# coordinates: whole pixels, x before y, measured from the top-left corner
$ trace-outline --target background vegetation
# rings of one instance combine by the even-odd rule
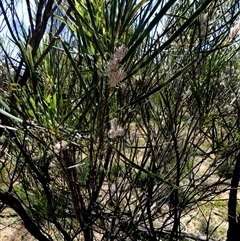
[[[232,0],[204,1],[120,0],[100,1],[80,0],[43,0],[35,1],[25,0],[26,13],[23,21],[18,13],[18,1],[0,2],[0,13],[3,19],[1,42],[1,92],[0,107],[1,160],[0,197],[2,210],[7,206],[15,210],[30,233],[38,240],[161,240],[215,240],[219,239],[235,240],[239,233],[237,194],[240,164],[239,149],[239,118],[240,114],[238,56],[238,33],[240,29],[239,10],[239,1]],[[229,225],[228,232],[221,233],[221,225],[212,223],[213,214],[210,210],[212,205],[228,209],[228,214],[220,216],[221,222]],[[203,215],[193,234],[188,228],[199,212]],[[220,195],[229,192],[229,200],[221,200]]]

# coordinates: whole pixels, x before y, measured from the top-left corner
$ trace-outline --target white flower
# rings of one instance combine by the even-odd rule
[[[115,139],[117,137],[124,136],[125,132],[125,131],[119,124],[118,126],[118,122],[117,118],[113,118],[110,122],[111,128],[108,132],[108,135],[110,139]]]
[[[112,118],[114,119],[110,120],[110,124],[111,130],[112,130],[116,131],[117,129],[118,123],[118,119],[116,118]]]
[[[109,61],[107,66],[106,73],[109,78],[109,85],[112,87],[114,87],[120,82],[127,76],[126,72],[122,68],[120,63],[122,59],[128,50],[128,48],[124,45],[120,46],[122,47],[117,48],[112,58],[113,59]]]
[[[200,17],[200,35],[201,37],[205,37],[207,33],[208,19],[208,13],[204,13],[206,14],[201,14]]]
[[[235,38],[240,30],[240,18],[239,18],[235,26],[230,29],[230,37],[231,39]]]
[[[112,129],[111,128],[108,132],[108,135],[110,139],[116,138],[115,137],[115,131]]]
[[[61,141],[55,144],[53,148],[54,150],[54,152],[58,153],[62,151],[63,150],[65,150],[68,146],[68,142],[63,140],[61,140]]]
[[[124,136],[125,132],[125,130],[120,126],[118,126],[116,131],[115,134],[117,136]]]

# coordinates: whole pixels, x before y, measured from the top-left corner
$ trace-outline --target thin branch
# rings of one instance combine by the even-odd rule
[[[0,190],[0,198],[2,201],[2,202],[6,204],[16,212],[21,218],[27,230],[37,239],[43,241],[52,241],[52,239],[48,239],[39,229],[37,226],[29,216],[26,212],[19,200],[18,200],[11,194],[7,192],[4,192]]]

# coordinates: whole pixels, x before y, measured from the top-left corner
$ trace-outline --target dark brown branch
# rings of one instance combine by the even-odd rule
[[[7,13],[2,3],[2,1],[0,1],[0,6],[1,12],[3,15],[4,21],[5,21],[7,26],[12,38],[15,42],[18,47],[20,48],[19,43],[18,45],[18,40],[15,35],[11,26],[10,22],[9,21],[9,17],[8,19]]]
[[[39,46],[41,40],[45,32],[48,20],[52,13],[53,0],[49,0],[46,5],[46,7],[43,15],[42,20],[40,24],[40,26],[36,26],[36,34],[34,39],[32,40],[34,41],[33,46],[32,54],[34,57],[36,53]]]
[[[64,28],[65,27],[65,23],[61,23],[61,24],[55,35],[51,40],[48,46],[44,51],[43,53],[37,61],[34,67],[37,68],[49,52],[52,47],[60,34]],[[71,10],[70,8],[69,8],[66,13],[66,15],[70,14]]]
[[[26,0],[27,10],[29,18],[30,25],[31,33],[33,33],[34,29],[33,16],[32,18],[31,5],[30,0]]]
[[[237,216],[236,209],[237,211],[237,192],[240,175],[240,154],[238,154],[236,161],[235,167],[233,172],[233,176],[231,182],[231,189],[229,194],[228,209],[228,218],[229,226],[227,236],[227,241],[233,241],[240,240],[240,235],[239,231],[240,225],[239,219]]]
[[[46,237],[39,229],[37,226],[28,215],[23,207],[19,201],[11,194],[7,192],[2,192],[0,189],[0,198],[4,204],[8,205],[11,208],[16,211],[16,212],[21,218],[26,228],[37,240],[46,241],[52,241]]]
[[[32,56],[35,57],[38,48],[46,29],[47,23],[52,13],[53,0],[49,0],[46,4],[46,5],[41,22],[40,23],[36,25],[36,28],[32,38],[30,41],[30,45],[32,46]],[[20,86],[24,86],[28,79],[30,75],[30,72],[28,67],[26,67],[26,69],[22,77],[19,82]],[[40,5],[40,10],[38,11],[38,15],[40,15],[40,13],[42,10],[41,8],[44,6]],[[36,84],[37,80],[33,80],[32,79],[34,87]],[[40,21],[40,17],[41,16],[37,16],[39,20],[37,21]]]
[[[67,241],[71,240],[71,237],[58,221],[55,212],[55,210],[52,203],[53,198],[52,197],[51,191],[49,190],[48,181],[45,177],[41,174],[33,163],[32,160],[24,149],[19,142],[17,138],[15,138],[15,142],[20,150],[21,150],[26,162],[34,172],[37,175],[38,179],[41,183],[44,190],[44,192],[48,201],[49,209],[50,207],[51,216],[56,227],[63,235],[65,240]],[[14,132],[13,135],[14,137]]]

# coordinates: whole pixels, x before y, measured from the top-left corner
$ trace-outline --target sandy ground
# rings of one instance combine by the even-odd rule
[[[36,239],[31,236],[27,231],[19,218],[16,214],[15,212],[8,208],[7,208],[3,210],[0,216],[0,241],[24,241],[22,240],[29,241],[35,241]]]

